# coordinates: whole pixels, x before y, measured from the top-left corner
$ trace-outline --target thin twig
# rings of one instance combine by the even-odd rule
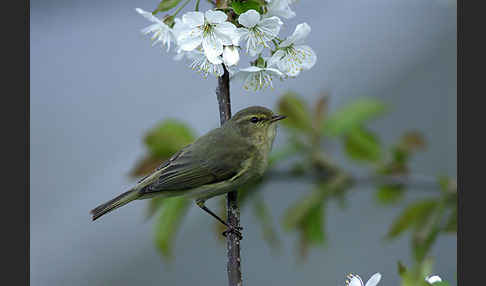
[[[387,176],[383,175],[357,175],[349,174],[354,186],[355,185],[366,185],[389,184],[400,184],[409,187],[426,190],[440,190],[441,187],[437,178],[428,176],[415,174],[403,175],[391,175]],[[324,179],[328,177],[328,174],[320,174],[316,172],[295,173],[294,171],[288,170],[271,170],[265,174],[266,179],[271,180],[289,181],[317,179]]]
[[[182,5],[178,7],[172,16],[175,17],[189,2],[193,0],[186,0]]]
[[[228,232],[227,237],[227,258],[228,256],[227,269],[229,286],[241,286],[242,284],[240,249],[240,241],[238,235],[233,232]],[[222,126],[231,116],[230,94],[229,77],[229,73],[223,65],[224,71],[224,75],[218,78],[218,86],[216,90],[217,98],[219,106],[220,120]],[[235,190],[227,193],[227,220],[228,224],[235,227],[239,227],[239,220],[240,214],[237,201],[237,191]]]

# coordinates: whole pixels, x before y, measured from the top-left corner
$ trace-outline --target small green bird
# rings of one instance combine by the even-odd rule
[[[234,231],[241,236],[236,227],[230,226],[205,206],[205,201],[209,198],[229,192],[246,183],[261,176],[267,168],[269,155],[276,135],[276,122],[287,117],[282,115],[276,115],[269,109],[258,106],[253,106],[243,109],[237,113],[220,127],[212,130],[199,138],[193,143],[183,148],[162,164],[151,174],[140,180],[132,189],[97,207],[91,211],[93,221],[105,214],[134,200],[151,198],[155,196],[164,197],[183,196],[195,199],[198,206],[228,227],[228,231]]]

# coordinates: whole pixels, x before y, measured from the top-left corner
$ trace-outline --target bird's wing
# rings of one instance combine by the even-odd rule
[[[227,180],[235,176],[241,169],[243,164],[252,154],[254,147],[245,142],[231,142],[236,139],[225,138],[224,140],[222,135],[213,133],[211,137],[202,138],[193,144],[188,146],[172,156],[169,160],[165,162],[159,167],[158,174],[149,179],[152,181],[143,188],[142,193],[152,193],[161,191],[180,190],[190,189],[204,185],[215,183]]]
[[[141,183],[148,178],[153,176],[154,175],[160,170],[166,167],[173,161],[186,149],[190,147],[190,143],[189,145],[180,150],[172,155],[170,158],[165,161],[164,161],[151,173],[147,175],[140,179],[139,180],[137,183]]]

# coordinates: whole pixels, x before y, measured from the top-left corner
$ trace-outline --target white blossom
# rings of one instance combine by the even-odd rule
[[[310,26],[306,23],[303,23],[296,26],[296,28],[293,34],[285,40],[281,42],[277,51],[272,56],[269,61],[269,66],[275,66],[282,72],[289,76],[294,77],[298,75],[303,70],[307,70],[313,67],[317,58],[315,52],[308,46],[303,44],[305,38],[307,37],[311,30]]]
[[[267,12],[265,16],[270,17],[272,16],[276,16],[288,19],[295,17],[295,12],[290,9],[289,5],[293,3],[295,1],[291,0],[267,0]]]
[[[247,90],[251,89],[255,91],[263,89],[269,87],[274,88],[272,83],[273,77],[281,77],[284,75],[279,70],[272,68],[263,68],[255,66],[251,66],[246,68],[241,69],[235,74],[233,78],[239,80],[243,80],[243,87]]]
[[[238,32],[240,36],[240,41],[246,41],[246,50],[251,56],[255,56],[260,53],[261,53],[264,47],[268,47],[265,43],[274,39],[278,34],[283,23],[279,18],[275,16],[262,19],[259,13],[255,10],[249,10],[239,16],[238,21],[245,28],[238,28]]]
[[[179,61],[183,59],[185,57],[191,60],[195,57],[196,51],[185,51],[183,50],[179,47],[176,52],[176,54],[173,58],[174,60]]]
[[[437,275],[430,275],[426,277],[425,276],[425,281],[429,283],[429,284],[433,284],[437,282],[442,282],[442,279]]]
[[[238,47],[233,45],[229,46],[224,46],[222,57],[223,57],[224,64],[228,67],[233,66],[238,64],[240,58],[239,55]]]
[[[183,23],[182,19],[178,18],[175,18],[174,20],[174,24],[172,30],[172,32],[176,39],[178,38],[181,33],[184,29],[187,29],[186,25]]]
[[[220,55],[212,59],[208,58],[205,53],[204,53],[199,50],[194,50],[189,52],[188,57],[190,59],[192,59],[192,63],[190,65],[191,69],[202,73],[205,78],[208,74],[212,74],[218,77],[222,76],[224,74],[223,61]]]
[[[346,278],[345,285],[346,286],[376,286],[379,282],[381,279],[381,274],[379,273],[374,273],[376,274],[372,275],[370,279],[364,285],[360,276],[358,275],[352,274],[348,274]]]
[[[151,38],[153,42],[152,46],[156,45],[157,43],[161,42],[162,46],[167,45],[167,51],[170,51],[171,42],[175,42],[176,38],[173,33],[171,28],[166,24],[151,13],[143,10],[139,8],[134,9],[140,14],[150,21],[155,23],[141,30],[142,33],[145,34],[153,33]]]
[[[236,26],[229,22],[227,22],[227,15],[220,11],[209,10],[204,13],[200,12],[188,12],[182,16],[182,21],[183,25],[177,39],[178,43],[182,50],[187,51],[191,51],[197,48],[201,45],[204,52],[208,59],[214,64],[218,64],[219,60],[216,59],[223,54],[223,45],[232,45],[236,40],[239,37],[236,31]]]
[[[181,32],[182,31],[186,28],[186,26],[182,21],[180,18],[175,18],[174,21],[174,25],[172,29],[172,31],[176,39],[177,39]],[[172,58],[177,61],[183,59],[186,55],[189,59],[192,52],[190,51],[184,51],[178,44],[176,51],[176,55]]]

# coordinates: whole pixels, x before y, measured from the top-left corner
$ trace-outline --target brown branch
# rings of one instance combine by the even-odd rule
[[[227,269],[229,286],[241,286],[242,282],[240,252],[240,241],[238,235],[233,232],[227,232],[227,258],[228,256]],[[223,65],[224,71],[224,75],[218,78],[218,86],[216,90],[216,93],[219,106],[220,120],[222,126],[231,116],[230,94],[229,79],[229,73]],[[237,201],[237,190],[227,193],[227,220],[228,224],[235,227],[239,227],[239,220],[240,214]]]

